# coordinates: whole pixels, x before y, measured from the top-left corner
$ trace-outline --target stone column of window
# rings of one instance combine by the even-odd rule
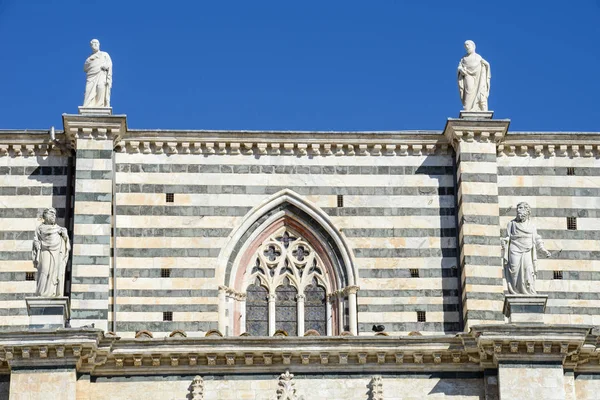
[[[449,119],[444,132],[447,139],[453,145],[456,155],[456,200],[458,216],[458,239],[459,255],[458,260],[461,276],[457,284],[462,291],[462,315],[465,331],[474,325],[499,323],[505,321],[502,311],[504,302],[502,259],[501,255],[497,174],[497,143],[501,141],[508,128],[510,120],[495,120],[477,117],[471,118]]]
[[[218,321],[218,330],[223,334],[225,334],[227,324],[226,319],[226,309],[227,305],[226,300],[226,292],[227,288],[223,286],[219,286],[218,297],[219,304]]]
[[[349,327],[350,331],[354,336],[358,335],[357,322],[357,297],[356,295],[359,288],[358,286],[348,286],[345,291],[348,295],[349,320]]]
[[[239,303],[240,317],[239,325],[240,327],[240,332],[244,332],[246,328],[246,304],[247,294],[243,293],[239,293],[238,296]]]
[[[296,296],[297,300],[297,316],[298,332],[298,336],[303,336],[305,332],[305,312],[304,308],[305,302],[305,295],[303,294],[299,294]]]
[[[330,294],[326,296],[326,335],[328,336],[332,336],[333,334],[333,324],[332,318],[333,320],[332,311],[332,304],[334,300],[335,302],[335,297]]]
[[[344,295],[343,291],[336,292],[338,306],[338,310],[337,314],[338,318],[338,334],[342,333],[345,329],[344,328]]]
[[[276,322],[275,318],[276,314],[276,308],[275,310],[277,295],[274,293],[270,293],[268,299],[268,310],[269,328],[268,332],[269,336],[273,336],[276,330]]]

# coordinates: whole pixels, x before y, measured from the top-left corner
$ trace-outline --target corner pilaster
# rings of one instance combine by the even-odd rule
[[[447,139],[453,146],[456,154],[456,198],[458,209],[459,245],[461,272],[462,304],[464,327],[466,331],[475,324],[504,322],[503,309],[504,302],[502,261],[501,256],[497,178],[497,143],[502,140],[508,129],[511,120],[493,120],[487,114],[484,118],[468,117],[470,118],[448,119],[444,132]]]
[[[114,267],[113,262],[114,243],[111,237],[111,231],[114,225],[112,209],[113,203],[114,172],[113,167],[114,149],[126,131],[126,117],[105,115],[63,115],[64,131],[76,155],[75,162],[75,183],[73,213],[74,218],[71,293],[71,326],[78,327],[94,323],[95,327],[107,331],[109,320],[115,321],[115,313],[109,318],[110,290],[118,290],[110,283],[110,269]]]

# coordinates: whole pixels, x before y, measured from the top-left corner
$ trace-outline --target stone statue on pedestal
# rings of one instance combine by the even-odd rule
[[[536,295],[535,285],[537,257],[538,251],[547,257],[551,255],[549,251],[545,249],[542,239],[538,234],[536,228],[530,219],[531,209],[528,203],[522,202],[517,205],[517,214],[516,218],[508,223],[507,228],[507,236],[501,239],[501,242],[504,254],[503,258],[504,262],[505,275],[508,286],[509,294],[526,295]]]
[[[46,208],[43,213],[43,223],[36,229],[33,244],[32,255],[34,266],[37,270],[36,279],[36,296],[43,297],[60,297],[64,295],[64,282],[66,267],[70,250],[70,244],[66,228],[61,227],[56,224],[56,210],[53,208]]]
[[[476,45],[472,40],[467,40],[464,45],[467,52],[463,57],[459,63],[457,77],[460,97],[465,111],[488,111],[488,104],[487,100],[489,96],[491,75],[490,64],[475,52]]]
[[[97,39],[93,39],[90,43],[92,49],[92,53],[86,60],[84,66],[84,71],[87,75],[85,93],[83,107],[88,108],[106,108],[110,107],[110,97],[112,85],[112,73],[113,71],[111,58],[107,52],[100,51],[100,44]]]

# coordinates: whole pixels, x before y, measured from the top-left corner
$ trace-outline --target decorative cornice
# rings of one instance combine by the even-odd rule
[[[427,155],[447,152],[448,144],[440,132],[430,131],[374,132],[354,132],[322,131],[310,132],[300,131],[296,132],[288,131],[158,131],[130,130],[117,145],[118,152],[153,154],[249,155],[284,155],[322,157],[333,156],[390,156]]]
[[[67,138],[67,141],[72,149],[77,149],[77,139],[102,140],[113,140],[113,148],[117,146],[127,131],[127,123],[125,115],[92,116],[63,114],[63,119],[64,131]]]
[[[56,130],[54,138],[51,137],[50,131],[37,130],[33,131],[27,130],[0,130],[0,157],[6,156],[15,157],[22,157],[39,156],[44,157],[50,155],[61,155],[70,154],[68,148],[66,135],[62,132]]]
[[[506,134],[511,121],[507,119],[491,120],[493,119],[457,119],[449,118],[447,122],[443,133],[449,143],[456,147],[461,142],[498,143],[502,141]]]
[[[242,372],[273,372],[292,365],[297,373],[312,371],[315,367],[332,372],[341,371],[363,371],[369,364],[381,371],[413,370],[450,371],[464,370],[473,371],[497,367],[499,363],[507,361],[548,362],[561,362],[570,369],[600,372],[600,347],[597,334],[592,334],[590,327],[573,326],[517,325],[477,325],[468,333],[440,336],[405,336],[273,337],[261,337],[151,338],[129,339],[105,336],[99,330],[60,329],[53,332],[26,331],[0,334],[0,370],[15,367],[74,365],[78,371],[102,375],[155,374],[169,373],[200,374]]]
[[[573,158],[584,157],[600,157],[600,144],[580,143],[582,144],[546,144],[540,144],[539,142],[529,143],[522,141],[508,141],[498,145],[497,150],[498,156],[545,157],[569,157]]]

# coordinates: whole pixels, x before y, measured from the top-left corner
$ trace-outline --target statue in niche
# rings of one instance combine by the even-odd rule
[[[545,249],[542,239],[538,234],[536,228],[530,219],[531,211],[529,204],[525,202],[522,202],[517,205],[517,213],[516,218],[508,223],[507,228],[507,236],[501,239],[504,263],[505,275],[508,286],[509,294],[532,295],[537,294],[535,288],[537,256],[538,252],[542,253],[546,257],[550,257],[551,253]]]
[[[36,280],[36,296],[43,297],[60,297],[64,295],[64,282],[66,267],[70,250],[70,244],[66,228],[61,227],[56,224],[56,210],[53,208],[46,208],[43,213],[43,223],[36,228],[33,244],[32,255],[34,267],[37,269]]]
[[[467,52],[460,61],[458,67],[458,85],[461,100],[465,111],[488,111],[488,103],[487,101],[489,96],[491,75],[490,64],[478,54],[475,51],[476,45],[472,40],[467,40],[464,45]]]
[[[113,71],[111,58],[107,52],[100,51],[100,43],[97,39],[93,39],[90,43],[92,49],[92,53],[86,60],[84,66],[84,71],[87,75],[85,93],[83,107],[100,108],[110,107],[110,97],[112,85],[112,73]]]

